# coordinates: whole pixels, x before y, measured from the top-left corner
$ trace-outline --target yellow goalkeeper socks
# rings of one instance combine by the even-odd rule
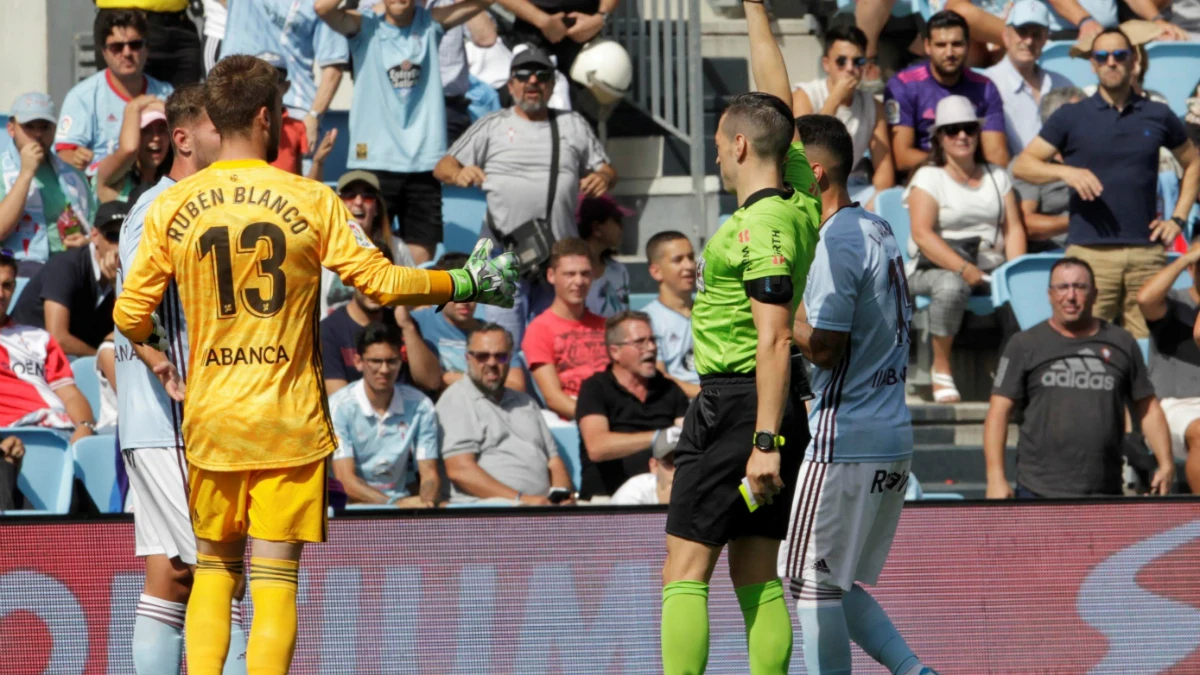
[[[228,559],[197,553],[197,563],[193,586],[186,612],[187,662],[189,675],[220,675],[223,670],[230,639],[231,605],[235,589],[243,574],[244,564],[243,559]]]
[[[254,614],[247,650],[247,675],[283,675],[288,672],[293,654],[297,635],[297,591],[299,562],[295,561],[254,557],[251,561],[251,576],[249,585],[254,607]]]

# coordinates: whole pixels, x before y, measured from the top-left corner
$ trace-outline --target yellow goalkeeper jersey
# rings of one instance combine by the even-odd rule
[[[319,339],[319,287],[322,266],[333,270],[348,284],[383,304],[442,304],[450,298],[453,286],[448,273],[393,266],[377,250],[332,190],[322,184],[272,167],[260,160],[221,161],[169,188],[150,205],[136,257],[114,308],[115,326],[133,341],[145,341],[152,331],[151,317],[172,278],[178,287],[190,339],[183,428],[188,461],[213,471],[240,471],[298,466],[318,460],[334,451],[336,443],[325,391]]]

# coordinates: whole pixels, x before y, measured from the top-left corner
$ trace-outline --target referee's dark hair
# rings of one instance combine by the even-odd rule
[[[605,322],[605,343],[607,347],[615,346],[623,340],[624,335],[623,324],[629,321],[640,321],[652,326],[652,321],[650,316],[645,312],[634,310],[624,310],[607,318]]]
[[[846,184],[855,161],[852,139],[844,124],[832,115],[810,114],[796,118],[796,127],[809,159],[822,165],[831,182],[841,186]]]
[[[399,351],[403,345],[403,340],[398,328],[379,322],[372,322],[365,327],[355,341],[356,352],[361,356],[371,345],[385,343],[394,347]]]
[[[793,137],[793,115],[789,104],[774,95],[760,92],[751,92],[734,96],[723,113],[725,136],[731,140],[738,134],[743,135],[757,156],[775,161],[780,164],[784,161]]]

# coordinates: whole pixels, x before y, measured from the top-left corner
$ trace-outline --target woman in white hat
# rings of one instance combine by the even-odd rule
[[[1011,180],[1004,168],[986,163],[980,143],[981,121],[968,98],[950,95],[938,102],[932,131],[930,161],[915,173],[904,196],[911,218],[909,285],[912,294],[931,296],[930,321],[933,351],[932,377],[934,400],[946,403],[961,401],[951,371],[951,349],[972,292],[987,292],[988,272],[1006,261],[1026,253],[1026,235]]]

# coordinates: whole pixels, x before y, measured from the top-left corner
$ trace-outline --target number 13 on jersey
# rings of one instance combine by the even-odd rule
[[[248,225],[235,235],[236,242],[231,242],[231,229],[225,225],[210,227],[198,239],[197,244],[199,260],[210,259],[217,293],[217,317],[224,319],[237,316],[239,302],[251,315],[261,318],[271,317],[282,309],[286,296],[286,277],[282,269],[287,252],[287,241],[285,233],[278,225],[268,222],[256,222]],[[235,255],[252,259],[261,282],[258,286],[235,289],[233,259]],[[259,243],[264,244],[265,254],[260,253]]]

